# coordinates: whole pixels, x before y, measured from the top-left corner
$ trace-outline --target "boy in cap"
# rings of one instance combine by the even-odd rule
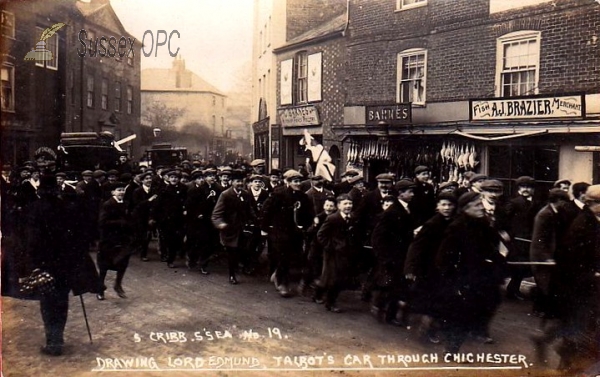
[[[410,207],[411,210],[415,219],[416,227],[421,225],[435,214],[435,195],[433,187],[429,181],[431,177],[431,171],[429,167],[421,165],[416,167],[414,171],[415,176],[414,181],[415,185],[414,190],[414,197],[411,202]]]

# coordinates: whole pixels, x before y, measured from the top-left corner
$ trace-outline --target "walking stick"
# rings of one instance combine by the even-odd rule
[[[79,295],[83,312],[87,330],[91,344],[93,344],[91,331],[90,328],[89,324],[85,307],[83,299],[83,295]]]

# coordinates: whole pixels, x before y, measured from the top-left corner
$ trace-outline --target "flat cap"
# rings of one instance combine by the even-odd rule
[[[345,172],[341,174],[341,176],[342,178],[348,176],[352,176],[350,177],[357,176],[360,174],[358,171],[354,170],[346,170]]]
[[[80,174],[83,176],[93,176],[93,172],[90,170],[85,170]]]
[[[54,175],[57,177],[67,178],[65,177],[67,176],[66,173],[62,172],[58,172]]]
[[[203,176],[203,171],[200,169],[194,169],[191,173],[191,177],[192,179],[196,179]]]
[[[440,191],[446,188],[458,188],[458,182],[454,181],[450,181],[448,182],[444,182],[439,185],[439,189]]]
[[[202,171],[205,176],[210,175],[215,175],[217,174],[217,170],[214,168],[208,168]]]
[[[489,179],[484,181],[481,185],[481,190],[487,191],[490,192],[499,192],[503,191],[503,185],[501,181],[493,179]]]
[[[297,170],[291,169],[290,169],[283,174],[284,179],[289,180],[287,181],[298,178],[301,179],[303,178],[302,174],[300,174]]]
[[[481,180],[485,180],[488,179],[488,176],[483,174],[473,174],[469,180],[470,183],[473,183]]]
[[[131,173],[124,173],[119,176],[119,181],[125,182],[128,183],[131,181],[132,177]]]
[[[416,175],[418,174],[426,171],[430,171],[430,168],[426,166],[422,165],[415,167],[414,174]]]
[[[517,186],[531,186],[535,185],[535,179],[529,176],[521,176],[516,179],[515,182]]]
[[[93,173],[93,177],[96,178],[103,177],[101,176],[106,176],[106,172],[102,170],[95,170]]]
[[[571,181],[567,179],[560,179],[562,180],[557,180],[553,185],[554,188],[558,188],[561,184],[568,184],[569,186],[571,185]]]
[[[250,162],[250,166],[254,167],[257,166],[266,164],[264,159],[256,159]]]
[[[585,200],[598,201],[600,201],[600,185],[592,185],[588,187],[586,192],[585,193]]]
[[[144,179],[148,176],[152,177],[153,176],[153,172],[148,170],[142,173],[141,173],[137,176],[139,180],[143,180]]]
[[[353,176],[347,181],[351,184],[353,184],[364,181],[364,177],[360,174]]]
[[[316,175],[310,178],[313,181],[321,181],[325,179],[320,175]]]
[[[394,189],[397,191],[403,191],[407,189],[416,187],[416,186],[415,182],[409,179],[402,179],[395,183]]]
[[[220,176],[225,175],[231,175],[233,169],[231,167],[227,166],[225,166],[220,169],[217,174]]]
[[[376,176],[375,179],[380,182],[392,182],[393,180],[393,175],[388,173],[383,173]]]
[[[454,193],[446,192],[441,192],[443,193],[439,193],[436,198],[436,202],[438,202],[442,200],[447,200],[455,204],[457,204],[458,199]]]
[[[479,200],[481,195],[478,193],[473,191],[469,191],[460,196],[458,200],[458,205],[459,209],[462,209],[470,203],[474,201]]]
[[[119,171],[115,169],[111,169],[112,170],[108,170],[106,173],[107,176],[119,176]]]
[[[251,181],[253,181],[258,180],[263,181],[264,177],[262,175],[258,174],[252,174],[249,179]]]
[[[110,189],[111,191],[116,189],[119,188],[123,188],[127,186],[127,183],[122,181],[115,181],[110,184]]]
[[[176,169],[171,169],[173,170],[168,170],[163,174],[166,175],[167,177],[174,176],[181,177],[181,175],[180,171]]]

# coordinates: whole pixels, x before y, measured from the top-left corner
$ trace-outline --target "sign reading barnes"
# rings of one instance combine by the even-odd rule
[[[572,118],[577,117],[581,118],[585,116],[585,104],[583,95],[569,95],[565,96],[537,97],[478,100],[470,100],[470,118],[474,121],[489,121],[502,120],[525,119],[560,118]]]
[[[366,106],[366,118],[365,123],[368,125],[377,125],[383,121],[390,125],[404,125],[412,123],[411,108],[411,104],[393,104],[395,105],[379,106]]]
[[[307,106],[298,107],[279,109],[278,112],[280,119],[282,127],[291,127],[312,126],[319,125],[320,121],[317,109],[315,106],[311,105]]]

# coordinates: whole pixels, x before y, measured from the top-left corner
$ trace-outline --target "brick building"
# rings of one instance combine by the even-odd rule
[[[140,107],[139,96],[140,43],[136,44],[133,56],[125,56],[120,60],[113,57],[99,57],[96,38],[115,36],[117,41],[121,36],[133,38],[123,27],[107,0],[71,1],[60,2],[30,1],[2,1],[2,138],[1,157],[3,163],[19,164],[34,157],[35,151],[44,146],[55,151],[62,132],[95,132],[108,131],[114,134],[117,140],[139,132]],[[57,23],[67,24],[46,41],[46,46],[53,54],[53,59],[48,61],[23,61],[24,57],[38,42],[43,30]],[[79,39],[81,29],[87,31],[86,56],[81,58],[77,50],[84,50]],[[132,156],[140,152],[135,140],[123,146]],[[89,48],[89,38],[94,40],[93,48]]]
[[[495,0],[457,0],[450,6],[444,0],[420,0],[374,1],[350,0],[347,43],[347,79],[344,125],[332,127],[337,136],[344,141],[345,158],[351,163],[363,167],[370,178],[382,171],[389,170],[401,176],[411,176],[415,166],[421,164],[431,165],[436,180],[460,179],[466,170],[476,170],[504,180],[510,191],[513,178],[529,174],[547,186],[557,179],[567,178],[576,181],[598,182],[600,111],[600,58],[598,38],[600,34],[600,4],[592,1],[530,1],[526,3]],[[594,146],[585,152],[576,151],[576,146]]]

